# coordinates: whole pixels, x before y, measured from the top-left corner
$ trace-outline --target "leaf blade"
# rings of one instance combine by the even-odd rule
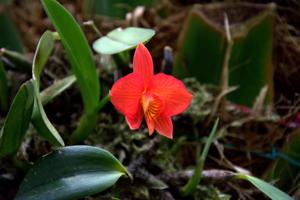
[[[39,135],[40,135],[46,139],[52,144],[56,146],[64,146],[64,142],[60,135],[56,129],[49,120],[45,112],[41,101],[38,87],[37,82],[33,79],[34,93],[35,97],[33,114],[32,115],[32,122]]]
[[[96,147],[86,146],[69,146],[57,150],[38,161],[29,171],[23,181],[17,194],[16,199],[71,199],[78,198],[97,193],[106,189],[112,185],[123,175],[128,172],[125,168],[112,154],[105,150]],[[50,169],[52,173],[47,173]]]
[[[3,64],[3,63],[0,59],[0,95],[0,110],[3,110],[1,111],[6,112],[9,106],[8,97],[9,99],[8,88],[7,79],[5,70]]]
[[[138,43],[144,43],[148,41],[154,36],[155,32],[154,30],[150,29],[134,27],[130,27],[123,29],[119,28],[115,29],[110,32],[105,36],[100,38],[93,43],[93,49],[97,52],[103,54],[114,54],[119,53],[123,51],[131,49],[138,45]]]
[[[252,176],[244,174],[238,174],[234,176],[236,177],[235,178],[246,180],[253,184],[256,187],[266,195],[273,200],[293,200],[293,198],[278,189],[270,184],[262,180]]]
[[[40,82],[40,77],[43,69],[54,47],[55,38],[52,32],[48,31],[45,31],[41,37],[38,44],[33,60],[32,69],[32,78],[36,80],[39,85]]]
[[[40,95],[41,101],[44,106],[46,104],[71,86],[72,86],[75,81],[76,81],[76,77],[74,75],[70,75],[54,83],[50,86],[41,92]]]
[[[0,153],[1,156],[13,155],[16,154],[21,144],[23,138],[28,128],[33,110],[34,100],[34,92],[33,85],[32,81],[28,81],[21,86],[13,101],[8,113],[4,124],[1,130]],[[18,126],[15,125],[18,124]]]
[[[93,112],[93,109],[97,106],[100,93],[100,86],[97,74],[95,65],[92,58],[92,53],[87,41],[80,27],[75,20],[71,14],[61,5],[57,1],[53,0],[43,0],[42,3],[45,10],[48,16],[52,22],[55,28],[59,34],[62,42],[65,48],[78,83],[80,88],[83,100],[84,105],[86,112]]]

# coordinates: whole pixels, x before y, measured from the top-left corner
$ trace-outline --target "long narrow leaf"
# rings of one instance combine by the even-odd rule
[[[0,111],[5,112],[7,111],[9,105],[8,104],[8,88],[6,74],[3,64],[3,63],[0,59]]]
[[[182,194],[185,196],[192,194],[195,190],[201,179],[201,177],[204,165],[209,149],[217,131],[217,128],[219,120],[217,119],[210,134],[208,139],[207,140],[201,155],[196,165],[194,173],[192,177],[188,182],[182,189]]]
[[[76,81],[76,77],[73,75],[71,75],[63,79],[59,80],[49,87],[44,90],[40,93],[41,101],[44,106],[46,104],[60,94],[68,88]]]
[[[45,31],[39,41],[34,57],[33,61],[32,72],[33,79],[35,79],[39,86],[40,81],[40,77],[43,69],[54,47],[55,38],[53,33],[49,31]]]
[[[92,53],[87,41],[80,27],[70,13],[61,5],[57,1],[53,0],[43,0],[42,3],[45,10],[48,16],[52,22],[55,28],[59,34],[62,42],[65,48],[81,91],[85,109],[86,112],[93,112],[98,103],[99,98],[100,94],[100,87],[95,65],[92,58]]]
[[[34,109],[32,117],[32,122],[38,133],[40,135],[46,139],[51,143],[56,146],[64,146],[64,142],[58,132],[49,120],[45,112],[40,98],[38,86],[36,81],[34,79],[34,92],[35,98],[34,105]]]
[[[13,101],[7,116],[4,124],[1,130],[0,151],[0,156],[12,155],[16,154],[21,144],[23,138],[26,132],[29,125],[33,109],[34,101],[34,90],[32,81],[28,81],[20,87],[20,88]]]
[[[16,197],[16,200],[36,200],[45,199],[49,200],[66,199],[79,199],[102,191],[112,186],[121,176],[126,174],[127,172],[126,168],[109,152],[96,147],[86,146],[68,146],[70,147],[61,148],[51,154],[44,157],[36,163],[34,165],[29,171],[22,183]]]
[[[270,184],[262,180],[252,176],[244,174],[238,174],[234,176],[236,177],[234,178],[246,180],[253,184],[256,187],[266,195],[273,200],[293,200],[293,198],[288,195]]]

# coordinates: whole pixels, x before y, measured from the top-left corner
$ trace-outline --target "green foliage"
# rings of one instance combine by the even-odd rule
[[[88,113],[94,112],[95,107],[97,106],[100,94],[100,87],[95,65],[92,58],[92,53],[87,41],[80,27],[70,13],[61,5],[57,1],[53,0],[43,0],[42,3],[45,10],[48,16],[49,17],[58,33],[65,48],[74,73],[77,79],[81,92],[84,104],[85,110]]]
[[[246,180],[253,184],[256,187],[266,195],[273,200],[293,200],[293,198],[278,189],[277,188],[262,180],[252,176],[244,174],[238,174],[234,176],[236,177],[234,178]]]
[[[4,58],[9,60],[11,65],[12,63],[14,68],[18,70],[23,72],[30,73],[31,73],[32,69],[32,65],[27,59],[24,54],[18,53],[20,52],[10,50],[3,48],[1,49],[0,50],[0,56]]]
[[[0,15],[0,31],[1,35],[0,40],[0,48],[8,48],[8,49],[20,52],[24,52],[24,48],[20,37],[14,25],[8,15],[3,13],[1,14]]]
[[[0,111],[5,112],[7,112],[9,104],[8,101],[9,100],[8,87],[6,74],[3,63],[0,59],[0,95]]]
[[[138,43],[143,43],[148,41],[152,38],[155,33],[155,31],[151,29],[133,27],[129,27],[124,29],[118,28],[110,32],[105,36],[97,40],[93,43],[93,47],[96,52],[103,54],[114,54],[119,53],[126,50],[132,49],[138,45]]]
[[[12,4],[14,0],[0,0],[0,5],[3,4],[1,5],[5,4],[3,5],[8,5]]]
[[[29,125],[31,117],[33,111],[34,99],[34,87],[32,81],[28,81],[21,86],[13,101],[11,105],[3,126],[1,130],[0,151],[0,156],[12,155],[16,154],[20,146]]]
[[[49,31],[45,31],[41,37],[37,46],[37,47],[33,60],[32,69],[32,73],[33,79],[35,79],[39,86],[40,81],[40,77],[43,69],[54,47],[55,37],[54,35],[55,33]]]
[[[72,86],[75,81],[76,81],[76,78],[73,74],[55,82],[50,86],[41,92],[40,95],[41,101],[43,105],[47,104],[49,102],[53,99],[71,86]]]
[[[50,200],[63,199],[77,199],[100,192],[112,186],[122,175],[127,174],[126,168],[109,152],[96,147],[86,146],[68,146],[70,147],[61,148],[43,158],[34,164],[34,166],[30,169],[20,187],[15,200],[33,200],[46,199]]]
[[[217,128],[219,120],[217,119],[209,136],[205,144],[204,148],[195,168],[195,169],[194,173],[192,177],[188,182],[182,189],[182,194],[185,196],[190,195],[195,192],[196,188],[199,183],[200,182],[202,173],[206,158],[208,154],[209,149],[214,138],[217,132]]]
[[[35,98],[34,105],[34,110],[32,116],[32,122],[34,126],[38,133],[39,134],[46,139],[52,144],[56,146],[64,146],[64,142],[58,132],[49,120],[45,112],[40,98],[39,89],[36,81],[34,80],[33,79],[34,89]]]
[[[300,142],[300,130],[296,129],[288,138],[285,143],[282,151],[284,152],[285,156],[285,157],[281,157],[273,163],[272,168],[268,171],[267,172],[266,179],[271,181],[276,180],[276,186],[284,190],[287,190],[293,187],[295,187],[296,188],[299,184],[299,176],[300,168],[299,164],[292,162],[291,158],[292,159],[296,161],[300,161],[300,150],[299,146]],[[287,156],[291,157],[289,159],[285,159],[286,156]]]
[[[40,39],[34,56],[32,70],[32,74],[34,86],[35,101],[34,106],[34,110],[32,116],[32,122],[35,128],[40,135],[45,138],[54,145],[59,146],[64,146],[64,143],[58,132],[49,120],[44,110],[41,99],[40,95],[39,88],[40,77],[43,69],[53,49],[55,40],[56,38],[55,33],[50,32],[46,30]],[[52,100],[49,97],[55,97],[55,95],[48,94],[46,101]],[[57,93],[62,91],[56,91]],[[53,94],[54,90],[52,93]]]
[[[230,26],[231,37],[233,45],[229,54],[229,72],[228,77],[230,86],[240,86],[237,90],[231,93],[228,97],[233,102],[250,106],[252,105],[255,98],[263,86],[268,85],[268,94],[267,98],[268,102],[272,101],[273,95],[272,74],[273,76],[272,65],[272,37],[275,5],[271,4],[267,5],[263,8],[258,9],[255,5],[247,4],[218,4],[200,5],[195,5],[187,18],[180,36],[178,47],[178,52],[175,58],[174,69],[174,75],[181,78],[189,76],[193,76],[203,83],[220,84],[222,78],[222,71],[224,66],[226,53],[228,52],[226,47],[229,44],[224,25],[224,17],[220,10],[228,11],[230,15],[230,10],[244,10],[244,13],[240,13],[241,15],[245,14],[247,20],[238,21],[238,17],[229,15],[229,23],[234,25]],[[252,17],[247,16],[250,12]]]
[[[154,0],[129,0],[131,1],[123,0],[103,0],[99,1],[95,0],[86,0],[85,3],[85,11],[88,16],[95,14],[100,15],[113,17],[118,18],[125,18],[126,13],[127,13],[132,10],[137,6],[143,6],[141,5],[147,6],[151,5]]]

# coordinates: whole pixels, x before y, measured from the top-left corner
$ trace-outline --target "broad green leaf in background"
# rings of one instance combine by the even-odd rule
[[[16,154],[21,144],[23,138],[28,128],[33,110],[34,102],[34,90],[32,81],[28,81],[20,87],[20,88],[13,101],[11,105],[3,126],[1,130],[0,149],[0,156],[12,155]]]
[[[6,73],[3,64],[3,63],[0,59],[0,111],[5,113],[6,112],[7,112],[9,104],[8,100],[9,100],[8,86],[7,81]]]
[[[143,43],[148,41],[152,38],[155,33],[155,31],[151,29],[133,27],[129,27],[124,29],[118,28],[110,32],[105,36],[97,40],[93,43],[93,47],[96,52],[104,54],[114,54],[119,53],[126,50],[134,48],[139,43]]]
[[[54,33],[49,31],[45,31],[41,37],[37,46],[35,54],[33,60],[32,73],[33,79],[37,81],[37,82],[39,86],[40,81],[40,77],[44,67],[48,59],[49,58],[54,47],[55,37]]]
[[[273,200],[293,200],[293,198],[278,189],[270,184],[262,180],[252,176],[244,174],[238,174],[234,176],[235,178],[240,179],[246,180],[253,184],[256,187],[266,195]]]
[[[140,6],[149,6],[155,1],[153,0],[129,0],[131,1],[125,0],[100,0],[102,1],[96,0],[86,0],[84,6],[85,13],[90,19],[90,16],[95,15],[93,14],[104,16],[106,16],[125,19],[126,13],[133,11],[135,7]]]
[[[110,153],[100,148],[88,146],[70,146],[68,147],[60,148],[52,153],[44,157],[40,160],[36,162],[26,175],[20,187],[15,200],[36,200],[45,199],[49,200],[66,199],[78,199],[103,191],[110,187],[123,175],[127,174],[126,168]]]
[[[34,108],[32,116],[32,122],[39,135],[40,135],[46,139],[52,144],[56,146],[64,146],[64,142],[58,132],[49,120],[45,112],[40,98],[39,89],[36,81],[34,80],[33,79],[34,91],[35,100],[34,103]]]
[[[220,84],[222,77],[223,64],[226,51],[227,41],[226,32],[224,26],[224,15],[227,11],[233,45],[229,61],[229,86],[238,86],[239,88],[228,95],[228,99],[236,103],[251,106],[258,95],[262,87],[268,86],[267,102],[272,102],[273,98],[273,83],[272,54],[273,26],[275,11],[275,4],[268,4],[261,6],[254,4],[232,3],[215,3],[207,5],[195,5],[191,10],[186,20],[183,28],[180,34],[180,38],[177,46],[178,51],[175,57],[173,73],[177,77],[182,78],[190,76],[195,76],[201,83]],[[235,17],[238,15],[242,17]]]
[[[24,51],[24,47],[23,45],[19,34],[13,23],[7,14],[4,13],[0,14],[0,31],[1,35],[0,40],[0,48],[7,48],[11,50],[17,51],[21,53],[25,52]]]
[[[42,105],[45,105],[46,104],[57,96],[59,95],[68,88],[76,81],[76,78],[73,74],[55,82],[50,86],[44,90],[40,93],[40,97],[41,99]]]
[[[57,1],[53,0],[42,0],[43,6],[48,16],[52,22],[55,28],[58,33],[65,48],[74,73],[77,79],[81,92],[84,104],[85,110],[88,113],[93,112],[97,105],[99,100],[100,92],[100,86],[96,69],[95,65],[92,58],[92,53],[87,41],[80,27],[70,13],[61,5]]]
[[[219,124],[219,120],[218,118],[215,122],[213,127],[205,144],[204,148],[195,168],[194,174],[193,175],[186,185],[182,188],[182,192],[183,196],[185,196],[193,194],[197,187],[201,179],[201,177],[202,173],[206,158],[208,154],[209,149],[217,132],[218,122]]]

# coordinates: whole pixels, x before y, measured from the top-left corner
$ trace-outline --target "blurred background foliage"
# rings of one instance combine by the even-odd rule
[[[244,182],[230,180],[223,174],[217,176],[209,170],[213,169],[237,172],[245,172],[264,178],[295,197],[300,198],[299,178],[300,164],[299,134],[300,84],[300,2],[295,0],[249,0],[245,1],[189,0],[184,1],[172,0],[147,0],[141,1],[103,0],[99,1],[93,0],[60,0],[81,25],[90,45],[100,37],[119,27],[125,28],[131,26],[154,29],[156,33],[147,45],[153,56],[156,72],[172,73],[183,80],[193,95],[193,100],[189,109],[183,114],[174,118],[175,141],[169,141],[156,135],[149,138],[144,127],[134,133],[128,129],[123,117],[117,113],[109,103],[99,115],[96,127],[83,143],[108,149],[134,174],[135,181],[128,187],[128,180],[120,180],[114,188],[87,199],[110,199],[116,197],[123,199],[181,199],[179,188],[184,185],[191,176],[199,152],[204,146],[214,119],[220,118],[220,129],[208,155],[204,168],[202,181],[193,196],[186,199],[266,199],[259,191]],[[30,0],[2,0],[0,4],[0,92],[0,122],[1,128],[9,107],[21,84],[31,77],[31,62],[39,40],[45,30],[53,30],[50,20],[46,16],[40,1]],[[75,83],[70,88],[44,107],[48,117],[63,138],[69,138],[68,134],[75,130],[83,109],[78,87]],[[112,56],[93,53],[93,60],[96,64],[100,78],[102,95],[106,95],[114,80],[131,71],[129,62],[133,52],[129,50],[126,54]],[[55,82],[69,75],[71,68],[61,44],[55,43],[53,51],[40,77],[40,90],[47,88]],[[12,199],[24,175],[23,167],[8,159],[2,157],[0,167],[0,199]],[[30,124],[25,140],[17,154],[18,159],[28,162],[33,162],[52,149],[51,144],[36,136],[36,132]],[[85,22],[93,19],[94,27]],[[226,23],[226,15],[228,20],[228,30]]]

